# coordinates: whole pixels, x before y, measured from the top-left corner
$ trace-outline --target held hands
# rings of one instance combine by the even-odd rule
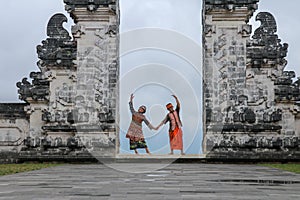
[[[156,127],[152,126],[154,125],[149,124],[148,127],[151,129],[149,130],[153,130],[157,131],[160,127],[160,125],[159,125]]]
[[[159,129],[163,124],[162,123],[160,124],[156,127],[154,127],[154,130],[159,130]]]

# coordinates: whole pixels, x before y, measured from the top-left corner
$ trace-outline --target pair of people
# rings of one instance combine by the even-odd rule
[[[179,114],[180,108],[180,103],[178,99],[175,95],[171,95],[176,99],[176,105],[175,111],[172,103],[167,103],[166,107],[169,112],[159,125],[155,127],[148,121],[144,114],[146,111],[146,106],[140,106],[138,110],[139,111],[135,111],[133,105],[133,100],[134,96],[131,94],[129,103],[129,107],[132,114],[132,120],[126,135],[126,138],[128,138],[130,143],[130,150],[134,150],[137,155],[138,153],[137,149],[144,148],[149,155],[150,153],[148,148],[143,134],[142,127],[143,122],[152,130],[157,130],[163,125],[169,122],[169,133],[170,147],[171,151],[170,154],[174,154],[174,150],[180,150],[182,155],[184,154],[183,149],[182,132],[182,128],[181,130],[182,125]]]

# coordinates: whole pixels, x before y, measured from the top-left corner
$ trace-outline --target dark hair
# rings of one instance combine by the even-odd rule
[[[172,103],[168,103],[167,105],[166,103],[166,108],[168,109],[172,107],[173,107]]]
[[[143,114],[144,113],[146,112],[146,106],[142,105],[143,106],[138,107],[144,110]]]

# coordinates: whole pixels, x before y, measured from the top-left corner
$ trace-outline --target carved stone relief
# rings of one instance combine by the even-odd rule
[[[246,151],[258,155],[262,148],[265,153],[272,153],[274,149],[288,151],[292,154],[299,150],[299,143],[294,143],[300,137],[300,133],[296,127],[297,117],[299,113],[299,80],[294,81],[295,71],[284,71],[288,45],[281,42],[276,33],[277,27],[275,19],[270,13],[262,12],[257,14],[256,20],[261,22],[260,27],[255,30],[252,38],[250,38],[251,26],[244,22],[236,20],[236,24],[231,23],[232,17],[237,13],[237,7],[241,10],[246,9],[243,19],[247,20],[252,15],[258,1],[221,1],[207,0],[204,5],[205,9],[204,32],[204,85],[203,83],[205,116],[204,150],[212,156],[219,156],[231,151],[237,155],[241,155]],[[219,22],[219,15],[224,17],[221,26]],[[227,9],[230,10],[232,15],[228,15]]]

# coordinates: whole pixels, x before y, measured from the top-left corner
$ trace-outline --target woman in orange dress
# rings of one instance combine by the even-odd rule
[[[182,123],[180,119],[179,113],[180,109],[180,103],[178,99],[175,95],[171,95],[175,98],[176,102],[177,105],[175,111],[172,104],[170,103],[167,104],[166,107],[169,112],[165,118],[158,126],[156,129],[157,129],[161,126],[169,122],[169,136],[171,153],[169,154],[174,154],[174,150],[180,150],[182,155],[184,155],[183,148],[183,142],[182,137],[183,135],[181,127],[182,127]]]
[[[129,103],[129,107],[132,114],[132,120],[131,122],[128,130],[126,136],[130,141],[130,150],[134,150],[137,155],[138,153],[137,149],[140,148],[144,148],[149,155],[150,153],[143,134],[142,127],[142,123],[144,122],[151,130],[154,129],[155,129],[151,124],[146,118],[144,114],[146,111],[146,106],[140,106],[138,110],[139,111],[135,111],[133,105],[133,98],[134,98],[133,94],[131,94]]]

